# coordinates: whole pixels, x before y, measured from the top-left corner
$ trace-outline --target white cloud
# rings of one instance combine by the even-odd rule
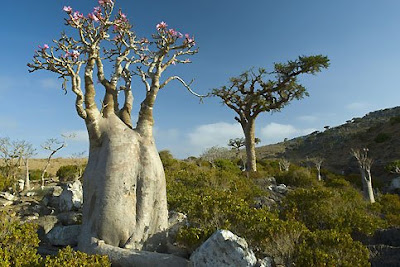
[[[261,136],[262,134],[261,140],[262,140],[264,144],[271,144],[281,142],[286,138],[292,138],[308,134],[315,131],[316,130],[315,128],[299,129],[294,127],[293,125],[287,124],[270,123],[261,129]]]
[[[363,111],[370,108],[372,106],[368,103],[364,102],[354,102],[352,103],[351,103],[347,105],[346,104],[346,109],[358,111]]]
[[[241,137],[243,136],[243,132],[239,124],[237,123],[232,124],[223,122],[219,122],[217,123],[201,125],[195,128],[195,130],[188,134],[190,144],[196,147],[204,149],[210,147],[217,145],[223,146],[227,143],[229,139],[234,138]]]
[[[309,115],[305,115],[303,116],[299,116],[298,119],[299,120],[303,122],[309,123],[313,123],[318,121],[319,118],[317,116]]]

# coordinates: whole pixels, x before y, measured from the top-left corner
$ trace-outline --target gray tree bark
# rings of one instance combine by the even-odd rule
[[[255,120],[251,120],[246,123],[243,123],[242,126],[244,133],[245,137],[246,157],[247,155],[246,166],[246,170],[248,171],[255,172],[257,171],[256,162],[255,141]]]
[[[151,125],[143,126],[146,133],[130,128],[115,115],[111,114],[107,118],[99,117],[96,123],[100,136],[99,140],[90,140],[90,148],[88,164],[83,176],[84,200],[82,227],[82,231],[79,244],[80,249],[85,250],[90,244],[93,237],[113,246],[125,248],[156,250],[162,246],[163,234],[168,225],[168,218],[165,177],[163,167],[154,142]],[[89,133],[93,130],[88,126]]]

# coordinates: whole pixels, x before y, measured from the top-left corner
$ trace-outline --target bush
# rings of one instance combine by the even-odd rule
[[[29,170],[29,176],[31,181],[34,180],[41,180],[42,170],[38,169],[31,169],[33,170]],[[45,176],[46,177],[44,178],[49,177],[49,175],[46,171]]]
[[[84,266],[103,267],[112,266],[107,256],[97,255],[89,255],[85,253],[79,251],[75,251],[69,246],[61,250],[60,249],[56,256],[47,256],[44,262],[44,266],[49,267],[53,267],[76,266]]]
[[[221,170],[228,171],[233,173],[237,172],[235,173],[241,172],[240,168],[230,160],[226,159],[218,159],[214,161],[214,163],[215,167]]]
[[[66,166],[62,166],[57,170],[56,175],[58,178],[59,176],[59,180],[63,182],[77,180],[75,179],[79,178],[80,173],[80,169],[79,166],[75,165],[64,165]]]
[[[332,229],[346,233],[355,233],[359,232],[369,235],[373,233],[377,228],[385,224],[379,217],[372,213],[367,202],[364,201],[360,193],[351,187],[345,188],[338,190],[320,187],[322,188],[302,189],[298,189],[289,193],[283,202],[282,217],[289,219],[294,219],[304,223],[308,229],[312,231],[321,230],[328,230]]]
[[[10,179],[4,176],[0,173],[0,191],[8,191],[8,189],[14,185],[14,182]]]
[[[282,173],[278,176],[276,178],[277,183],[282,183],[289,186],[304,187],[309,187],[313,186],[318,185],[317,177],[311,172],[307,169],[302,167],[294,168],[292,167],[289,171],[282,174]]]
[[[387,141],[391,139],[391,135],[387,133],[379,133],[374,139],[375,142],[378,143],[382,143]]]
[[[389,121],[391,125],[393,125],[399,123],[400,123],[400,116],[393,116],[395,117],[391,117]]]
[[[39,243],[39,239],[36,232],[36,225],[28,223],[22,224],[18,221],[8,216],[4,213],[0,213],[0,266],[38,266],[41,258],[37,253],[37,248]]]
[[[317,231],[313,233],[308,233],[300,245],[295,257],[295,266],[311,266],[309,267],[320,266],[370,266],[369,259],[369,250],[359,242],[352,239],[350,235],[333,230],[326,230],[324,231]]]
[[[400,196],[396,194],[386,194],[381,196],[379,200],[377,201],[380,206],[380,211],[384,217],[387,222],[389,226],[398,227],[400,226]]]

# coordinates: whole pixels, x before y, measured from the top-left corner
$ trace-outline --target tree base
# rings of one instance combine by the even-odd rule
[[[142,267],[146,267],[150,266],[155,267],[185,267],[189,266],[189,260],[173,255],[154,252],[133,250],[121,248],[113,246],[106,244],[103,240],[99,240],[95,238],[92,238],[91,243],[84,247],[82,249],[81,245],[79,249],[86,253],[91,254],[98,254],[105,255],[109,256],[112,266],[131,267],[129,266]]]

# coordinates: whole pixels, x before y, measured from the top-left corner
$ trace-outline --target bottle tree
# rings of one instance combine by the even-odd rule
[[[177,80],[191,92],[190,85],[178,76],[162,77],[165,70],[172,65],[190,63],[187,57],[196,53],[194,38],[171,28],[164,22],[157,24],[152,38],[137,38],[125,14],[120,10],[114,16],[114,2],[110,0],[99,0],[99,6],[86,16],[68,6],[62,8],[66,14],[66,24],[73,36],[62,33],[60,38],[51,47],[45,43],[35,52],[32,63],[28,64],[30,72],[45,70],[58,74],[63,80],[63,87],[66,91],[69,81],[71,90],[76,95],[75,106],[77,114],[83,119],[88,132],[90,145],[88,162],[83,179],[84,202],[83,207],[82,229],[79,244],[80,249],[88,251],[97,245],[97,253],[103,248],[113,254],[115,247],[141,249],[155,249],[160,242],[159,238],[167,227],[168,219],[165,175],[153,137],[153,110],[158,92],[173,80]],[[141,103],[136,125],[132,123],[131,115],[133,96],[132,79],[138,76],[146,93],[144,99]],[[105,65],[111,61],[111,73],[107,75]],[[102,99],[100,108],[95,102],[100,94]]]
[[[296,60],[285,63],[275,63],[273,72],[268,72],[263,68],[259,68],[257,72],[252,69],[244,72],[237,77],[231,78],[229,84],[212,90],[211,95],[221,98],[224,104],[237,113],[235,120],[239,122],[244,132],[247,160],[246,171],[256,171],[255,136],[255,120],[260,113],[267,112],[279,111],[291,101],[295,99],[300,99],[308,95],[306,88],[299,83],[297,77],[302,74],[314,74],[329,66],[329,59],[325,56],[317,55],[315,56],[300,56]]]

